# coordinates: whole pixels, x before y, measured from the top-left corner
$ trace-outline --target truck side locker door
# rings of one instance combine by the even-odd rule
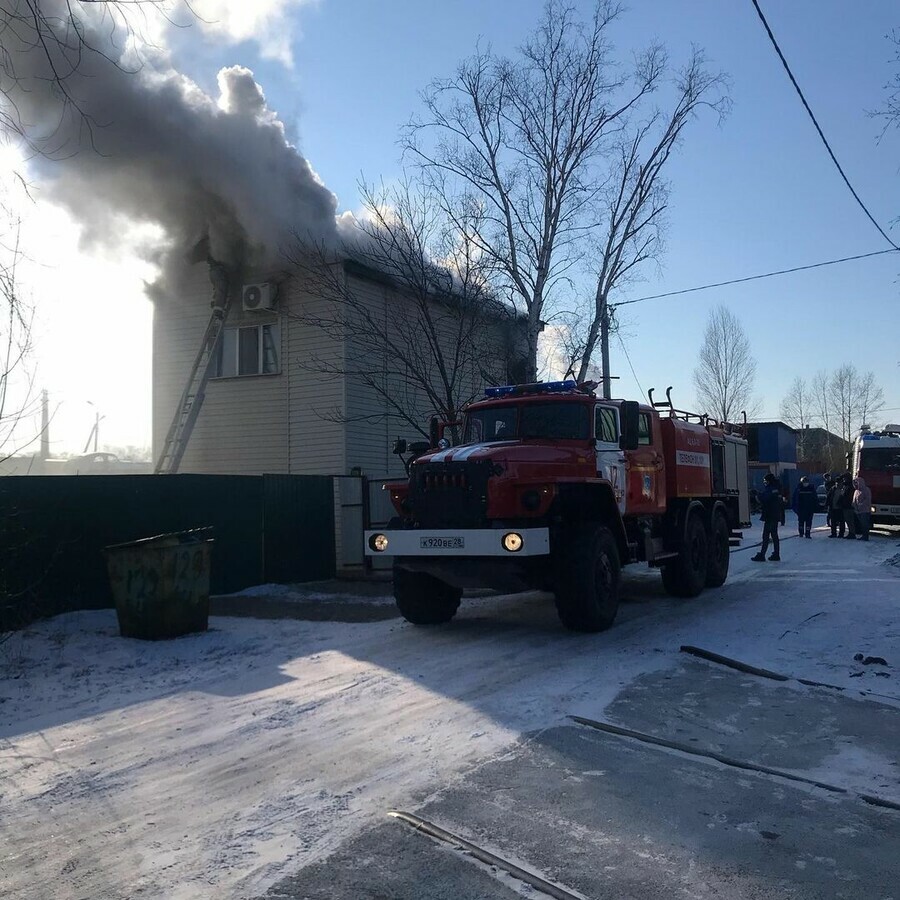
[[[659,514],[665,511],[666,506],[665,487],[665,472],[661,431],[657,414],[642,410],[640,414],[639,443],[637,449],[627,452],[628,468],[627,511],[629,515],[652,514]]]
[[[620,513],[624,514],[626,507],[626,481],[625,454],[620,448],[620,431],[619,410],[614,406],[605,406],[599,403],[595,408],[594,434],[595,438],[597,476],[610,482]]]

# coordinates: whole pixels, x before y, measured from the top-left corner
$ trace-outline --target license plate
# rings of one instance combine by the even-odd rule
[[[465,545],[464,537],[420,537],[420,549],[426,550],[433,549],[464,549]]]

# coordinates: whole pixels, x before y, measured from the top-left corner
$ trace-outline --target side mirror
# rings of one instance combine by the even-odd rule
[[[405,439],[401,439],[397,438],[394,442],[392,450],[393,454],[397,455],[401,455],[407,452],[407,442]]]
[[[640,404],[635,401],[623,401],[620,412],[622,429],[619,444],[621,450],[635,450],[639,445]]]
[[[434,416],[430,419],[429,426],[429,431],[430,447],[435,448],[437,447],[441,434],[440,422],[436,416]]]

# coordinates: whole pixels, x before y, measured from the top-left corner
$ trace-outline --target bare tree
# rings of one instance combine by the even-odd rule
[[[840,429],[840,437],[848,443],[852,441],[862,426],[869,424],[868,419],[884,408],[883,390],[877,386],[872,372],[861,374],[854,365],[845,363],[833,372],[828,382],[828,401],[832,420]]]
[[[644,263],[658,258],[663,246],[664,214],[668,204],[669,186],[662,177],[662,173],[687,124],[702,106],[710,107],[722,116],[728,107],[723,76],[706,71],[703,53],[695,49],[689,63],[675,78],[676,101],[668,116],[658,109],[635,127],[625,128],[621,138],[616,140],[608,160],[608,179],[600,200],[602,224],[598,230],[602,235],[596,246],[599,268],[587,332],[583,335],[578,373],[579,380],[585,379],[602,330],[609,327],[609,298],[612,293],[632,280]],[[604,359],[604,377],[608,367]]]
[[[895,47],[895,62],[896,68],[891,80],[885,87],[887,95],[884,107],[871,114],[883,119],[885,123],[885,131],[891,127],[900,127],[900,31],[895,30],[888,37]]]
[[[869,427],[873,425],[872,418],[884,408],[884,397],[882,388],[875,383],[875,375],[871,371],[860,376],[858,382],[856,406],[857,410],[858,428]]]
[[[823,426],[827,433],[825,453],[827,463],[832,469],[843,468],[846,463],[844,455],[861,427],[873,424],[872,419],[884,406],[883,390],[876,384],[873,372],[860,374],[854,364],[845,364],[830,372],[824,370],[817,372],[810,387],[812,416]]]
[[[815,413],[822,425],[827,431],[831,432],[831,410],[829,402],[829,396],[828,385],[830,376],[827,371],[821,370],[816,373],[811,383],[812,405]]]
[[[798,431],[797,447],[798,451],[798,459],[806,459],[806,429],[811,426],[813,417],[814,401],[813,391],[802,377],[796,377],[789,388],[787,393],[781,404],[781,416],[786,423]]]
[[[829,386],[831,377],[827,371],[821,369],[814,377],[810,385],[811,403],[814,416],[820,423],[825,430],[824,443],[822,447],[822,457],[828,469],[834,471],[844,468],[847,447],[839,437],[836,441],[833,430],[834,416],[830,401],[830,393]]]
[[[4,226],[0,235],[0,461],[5,460],[35,440],[35,429],[26,429],[28,434],[23,434],[22,423],[30,423],[38,408],[38,401],[34,388],[33,372],[28,364],[31,350],[33,311],[22,295],[18,277],[18,267],[23,258],[20,243],[20,220],[5,203],[0,205],[0,219]]]
[[[310,357],[301,364],[318,372],[343,376],[366,387],[380,399],[384,412],[374,417],[404,424],[427,436],[427,417],[433,414],[450,423],[458,420],[462,409],[486,384],[506,379],[510,362],[523,355],[521,322],[512,309],[492,295],[481,268],[478,249],[441,214],[440,207],[422,186],[405,182],[391,190],[361,186],[364,214],[338,250],[324,244],[311,245],[300,235],[284,253],[290,266],[303,276],[305,287],[315,300],[293,317],[345,344],[346,350],[340,360],[329,354]],[[384,282],[383,293],[376,303],[370,293],[345,276],[348,265],[361,266]],[[340,412],[331,414],[343,422],[352,417]]]
[[[52,156],[70,153],[67,143],[55,144],[53,135],[67,133],[63,126],[69,116],[77,117],[90,138],[95,128],[104,126],[82,108],[75,76],[85,73],[92,78],[91,64],[99,58],[116,67],[136,71],[141,67],[141,56],[133,37],[140,37],[148,27],[150,15],[158,15],[171,22],[179,9],[191,15],[189,0],[0,0],[0,130],[24,140],[32,151]],[[22,116],[20,108],[23,97],[36,91],[48,98],[47,119],[39,123]]]
[[[719,306],[710,313],[700,351],[699,363],[693,374],[693,378],[700,408],[721,421],[736,421],[742,410],[751,415],[754,406],[753,391],[756,369],[756,362],[751,353],[750,343],[739,320],[726,306]]]
[[[856,387],[857,372],[854,366],[845,363],[833,372],[828,382],[828,401],[831,408],[833,418],[840,430],[839,434],[845,442],[849,442],[852,438],[854,411],[854,398]]]
[[[433,82],[423,95],[426,115],[410,122],[403,141],[407,154],[425,171],[447,215],[481,254],[483,264],[492,268],[496,286],[527,314],[528,380],[536,376],[538,343],[547,308],[581,258],[585,240],[596,221],[596,205],[607,184],[601,163],[631,110],[656,88],[663,75],[664,55],[657,45],[637,56],[633,74],[627,78],[613,62],[607,32],[621,10],[614,0],[597,0],[590,22],[581,22],[567,0],[549,0],[536,31],[511,60],[484,48],[460,65],[453,77]]]

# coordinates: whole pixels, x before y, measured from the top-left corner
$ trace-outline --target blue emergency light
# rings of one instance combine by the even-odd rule
[[[485,388],[485,396],[490,397],[496,397],[505,396],[511,394],[515,391],[516,387],[515,385],[503,386],[489,387]]]
[[[578,388],[578,382],[571,380],[537,383],[525,385],[512,385],[489,387],[485,388],[485,397],[500,397],[515,394],[555,393],[573,391]]]

